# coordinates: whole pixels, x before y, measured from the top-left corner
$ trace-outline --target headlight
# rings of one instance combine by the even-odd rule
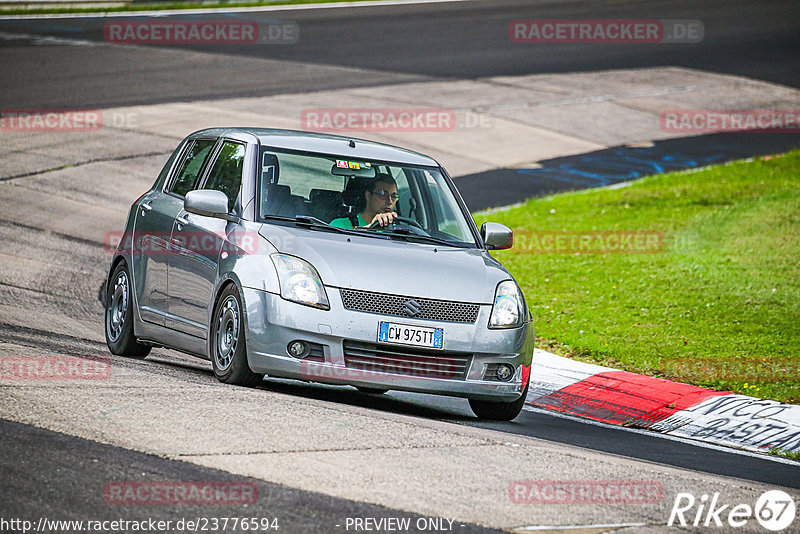
[[[524,307],[523,298],[518,286],[514,281],[508,280],[498,284],[493,305],[489,323],[489,328],[512,328],[521,326],[524,321]]]
[[[271,257],[278,274],[280,286],[281,297],[287,300],[326,310],[330,309],[329,302],[320,278],[313,266],[300,258],[283,254],[272,254]]]

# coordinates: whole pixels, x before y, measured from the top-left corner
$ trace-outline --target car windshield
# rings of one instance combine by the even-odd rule
[[[366,160],[352,157],[302,153],[291,153],[263,147],[260,153],[259,216],[262,220],[295,219],[318,222],[340,228],[353,229],[367,233],[380,232],[382,238],[388,236],[441,243],[456,246],[477,247],[472,230],[454,195],[441,172],[436,168]],[[394,224],[381,228],[368,228],[376,209],[395,212],[398,217]]]

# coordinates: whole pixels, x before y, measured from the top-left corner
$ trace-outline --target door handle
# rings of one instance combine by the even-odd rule
[[[183,226],[188,224],[189,223],[188,219],[184,216],[179,216],[181,217],[176,218],[177,228],[179,230],[181,230]]]
[[[144,215],[152,210],[152,208],[151,204],[147,203],[143,203],[139,206],[142,211],[142,215]]]

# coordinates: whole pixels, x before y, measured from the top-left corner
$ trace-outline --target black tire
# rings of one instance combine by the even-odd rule
[[[516,418],[521,411],[524,405],[528,390],[529,384],[528,381],[521,396],[517,401],[509,402],[500,402],[469,399],[470,407],[477,417],[488,420],[505,421],[510,421]]]
[[[237,287],[231,283],[221,294],[215,306],[212,318],[211,335],[209,342],[210,355],[215,376],[219,381],[230,384],[249,387],[257,385],[263,380],[263,375],[255,373],[248,366],[245,336],[245,324],[242,315],[243,308]]]
[[[126,264],[123,260],[114,268],[104,295],[105,311],[105,335],[108,348],[112,354],[135,358],[144,358],[150,353],[151,347],[137,342],[133,330],[133,298],[129,272]]]
[[[356,386],[357,390],[363,393],[370,394],[383,394],[389,391],[388,389],[371,387]]]

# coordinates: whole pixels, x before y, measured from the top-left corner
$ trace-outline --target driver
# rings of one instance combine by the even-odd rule
[[[331,221],[330,225],[335,227],[349,229],[356,227],[368,227],[377,222],[381,227],[393,222],[398,215],[394,210],[398,198],[396,181],[387,173],[377,173],[376,178],[372,183],[370,188],[364,192],[365,197],[364,210],[354,216],[338,218]]]

